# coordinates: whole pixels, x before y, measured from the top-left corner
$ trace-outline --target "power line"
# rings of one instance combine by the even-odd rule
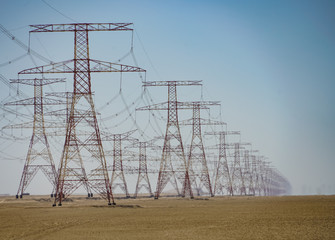
[[[138,34],[136,30],[134,30],[137,37],[144,52],[151,66],[155,72],[157,76],[157,77],[161,79],[161,77],[156,68],[151,60],[151,59],[148,54]]]
[[[44,57],[38,53],[33,50],[28,46],[18,39],[7,30],[4,26],[0,24],[0,31],[6,35],[6,36],[12,40],[23,49],[27,51],[28,54],[31,54],[35,56],[41,60],[47,63],[52,63],[52,61]]]
[[[60,11],[44,0],[40,0],[47,5],[49,7],[64,17],[74,22],[78,23],[79,22],[70,17],[66,15]]]
[[[26,53],[9,61],[5,62],[1,64],[0,63],[0,68],[6,66],[22,59],[28,55],[30,54],[28,53]]]

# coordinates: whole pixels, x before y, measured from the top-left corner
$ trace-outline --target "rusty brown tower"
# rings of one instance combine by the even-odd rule
[[[209,109],[209,106],[218,106],[221,104],[216,101],[196,101],[188,103],[184,102],[183,105],[189,104],[193,112],[192,118],[181,122],[181,125],[192,125],[192,134],[191,143],[188,155],[187,164],[188,171],[191,185],[196,191],[198,196],[200,196],[203,188],[205,188],[210,196],[214,196],[208,168],[204,145],[202,135],[202,125],[225,125],[225,122],[214,121],[209,119],[205,119],[200,117],[201,109]]]
[[[46,85],[64,81],[64,79],[53,78],[53,79],[36,78],[34,79],[16,79],[11,81],[11,83],[17,83],[34,86],[34,96],[35,97],[8,103],[6,105],[34,105],[34,114],[32,127],[33,131],[30,142],[19,186],[17,193],[16,198],[21,198],[30,183],[39,170],[42,171],[53,186],[51,197],[55,192],[57,181],[57,173],[52,155],[50,149],[48,139],[45,131],[44,112],[44,105],[58,105],[62,103],[57,100],[43,97],[43,86]],[[14,126],[23,128],[32,125],[28,124],[21,124]]]
[[[191,108],[190,104],[185,104],[177,101],[177,86],[184,86],[201,85],[201,81],[155,81],[151,82],[144,82],[143,87],[156,86],[168,86],[168,101],[150,106],[139,108],[136,110],[167,110],[168,116],[162,154],[155,195],[155,199],[158,199],[160,195],[168,183],[170,182],[175,189],[178,195],[185,196],[185,195],[193,197],[187,164],[179,125],[178,114],[178,109],[189,109]],[[180,186],[183,190],[182,194],[180,190]]]
[[[78,172],[72,172],[73,166],[77,164],[80,155],[90,160],[90,172],[87,172],[88,178],[88,183],[91,189],[107,200],[109,205],[114,203],[111,187],[108,175],[107,166],[103,148],[101,141],[100,132],[97,120],[95,108],[92,96],[91,81],[91,72],[146,72],[142,68],[135,67],[90,59],[89,54],[89,41],[88,34],[92,31],[133,31],[130,27],[131,23],[75,23],[71,24],[52,24],[30,25],[34,29],[29,32],[70,32],[74,33],[74,58],[70,60],[66,61],[33,68],[22,71],[18,74],[36,74],[59,73],[69,73],[73,74],[74,81],[73,88],[73,94],[69,119],[67,125],[66,136],[60,165],[54,207],[57,203],[61,207],[63,199],[67,197],[79,187]],[[76,134],[77,129],[84,129],[87,134]],[[75,111],[80,108],[86,107],[79,114]]]
[[[219,136],[219,143],[218,147],[219,153],[217,166],[215,172],[214,195],[218,194],[225,195],[233,195],[232,182],[231,173],[229,168],[227,152],[227,143],[226,139],[227,135],[233,135],[240,134],[240,132],[238,131],[221,131],[217,132],[210,132],[205,134],[210,135],[215,135]]]

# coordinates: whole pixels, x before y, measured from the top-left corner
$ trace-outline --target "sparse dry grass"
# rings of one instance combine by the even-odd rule
[[[173,198],[162,198],[158,200],[150,199],[130,199],[117,201],[118,207],[110,207],[102,200],[88,200],[78,197],[73,197],[73,202],[63,203],[63,207],[51,207],[52,203],[46,196],[31,196],[17,200],[12,197],[0,197],[0,239],[152,239],[335,239],[335,196],[300,196],[278,197],[217,197],[206,200],[192,200]]]

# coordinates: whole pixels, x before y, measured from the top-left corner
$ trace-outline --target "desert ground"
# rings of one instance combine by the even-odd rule
[[[155,200],[151,198],[129,199],[116,199],[116,206],[108,206],[105,201],[97,198],[87,199],[83,196],[71,196],[70,201],[64,202],[63,206],[52,207],[52,200],[46,196],[26,196],[22,199],[16,199],[12,196],[0,197],[0,239],[138,239],[335,239],[335,195],[331,196],[288,196],[266,197],[223,197],[186,199],[178,198],[162,198]]]

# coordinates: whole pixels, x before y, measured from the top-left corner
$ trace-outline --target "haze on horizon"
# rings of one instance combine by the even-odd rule
[[[206,100],[222,101],[222,108],[213,112],[214,117],[220,116],[228,125],[228,129],[241,131],[243,141],[252,142],[253,148],[260,151],[290,182],[293,188],[291,194],[335,194],[335,188],[335,137],[335,93],[335,31],[333,25],[335,21],[335,2],[323,0],[319,1],[275,1],[221,1],[217,0],[173,1],[164,2],[150,1],[110,1],[104,0],[97,2],[84,0],[79,4],[74,1],[59,1],[3,0],[0,12],[0,23],[26,45],[29,41],[29,25],[43,23],[100,22],[134,22],[134,49],[139,67],[147,70],[146,80],[203,80],[203,89],[180,90],[180,97],[203,95]],[[16,194],[20,179],[31,132],[24,130],[21,134],[29,139],[19,144],[0,138],[0,193]],[[32,49],[56,62],[71,59],[73,54],[73,36],[65,34],[42,34],[30,35],[30,42]],[[131,35],[121,34],[95,33],[90,36],[91,58],[112,61],[118,60],[129,50]],[[17,78],[17,72],[35,65],[28,55],[11,64],[7,63],[25,54],[24,50],[0,32],[0,73],[8,79]],[[100,109],[118,91],[119,85],[118,79],[113,84],[103,77],[91,83],[98,93],[95,104]],[[132,81],[132,75],[122,81],[122,87],[128,90],[129,99],[140,94],[141,85],[140,80]],[[12,99],[14,92],[0,82],[0,99],[2,103]],[[163,101],[166,96],[166,89],[150,89],[154,98]],[[0,121],[2,127],[15,119],[15,115],[10,115],[0,112],[2,117]],[[71,76],[70,81],[60,89],[71,89]],[[32,94],[31,88],[19,88],[28,94]],[[37,188],[37,182],[33,180],[31,188]],[[18,160],[7,160],[13,156]],[[60,159],[55,158],[56,167]],[[43,63],[35,60],[39,66]],[[56,9],[51,8],[48,3]]]

